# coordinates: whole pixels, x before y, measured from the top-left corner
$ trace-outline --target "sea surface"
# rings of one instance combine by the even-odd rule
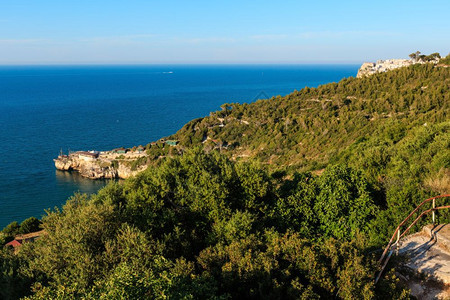
[[[207,115],[213,111],[219,110],[222,103],[249,102],[278,95],[284,95],[307,86],[313,87],[330,82],[336,82],[345,77],[356,76],[359,65],[296,65],[290,66],[278,65],[186,66],[154,65],[150,66],[0,66],[0,229],[13,221],[20,222],[31,216],[42,217],[46,210],[61,206],[75,192],[94,193],[108,182],[85,179],[75,173],[56,171],[53,162],[61,150],[109,150],[116,147],[142,145],[174,133],[190,120]]]

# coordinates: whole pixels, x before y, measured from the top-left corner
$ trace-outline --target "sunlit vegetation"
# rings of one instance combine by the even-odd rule
[[[432,64],[412,66],[374,75],[364,78],[348,78],[336,83],[327,84],[316,88],[306,88],[285,97],[278,97],[249,104],[239,104],[235,103],[224,105],[224,109],[204,118],[194,120],[184,126],[174,137],[180,140],[180,144],[186,148],[200,144],[206,139],[225,142],[229,145],[222,151],[237,159],[249,157],[276,168],[290,166],[294,169],[310,170],[320,168],[333,159],[358,139],[371,137],[375,130],[380,139],[397,142],[407,130],[425,123],[431,124],[448,120],[448,114],[450,102],[450,69],[437,67]]]
[[[396,277],[392,265],[377,286],[373,285],[379,250],[385,244],[394,227],[421,201],[429,196],[449,192],[450,146],[449,98],[450,69],[431,65],[417,65],[359,79],[352,78],[314,88],[306,88],[284,97],[278,97],[249,104],[224,104],[222,110],[190,122],[170,138],[180,141],[176,147],[154,142],[145,147],[154,166],[122,183],[111,183],[93,196],[74,194],[61,209],[50,210],[38,226],[47,233],[34,242],[24,244],[15,255],[8,248],[0,251],[0,298],[13,299],[25,296],[35,299],[146,299],[316,299],[320,298],[367,299],[377,298],[407,299],[409,294]],[[4,229],[11,236],[18,232],[17,223]],[[448,213],[440,213],[437,218],[442,222],[450,221]]]
[[[444,58],[443,57],[440,61],[440,64],[450,65],[450,54],[448,55]]]

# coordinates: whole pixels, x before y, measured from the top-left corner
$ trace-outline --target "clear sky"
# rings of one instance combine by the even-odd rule
[[[450,0],[434,1],[404,1],[398,0],[360,1],[264,1],[201,1],[85,0],[0,0],[0,64],[25,64],[154,63],[358,63],[386,58],[407,58],[409,53],[419,50],[423,53],[439,52],[445,55],[450,52]]]

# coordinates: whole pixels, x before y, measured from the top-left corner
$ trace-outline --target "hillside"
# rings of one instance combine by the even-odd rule
[[[366,78],[348,78],[336,83],[331,83],[315,88],[306,88],[284,97],[278,97],[249,104],[224,104],[221,111],[216,112],[207,117],[191,121],[170,138],[179,140],[181,150],[201,145],[207,150],[218,148],[229,157],[238,160],[255,159],[275,169],[281,166],[297,170],[312,170],[321,168],[331,161],[336,161],[356,142],[361,143],[374,138],[381,139],[390,144],[394,144],[398,142],[415,127],[440,123],[449,120],[450,92],[450,69],[437,67],[432,64],[412,66],[374,75]],[[151,150],[153,145],[147,145]]]
[[[33,243],[24,243],[15,255],[8,248],[0,251],[0,298],[12,299],[28,296],[32,299],[71,298],[96,299],[168,299],[335,299],[370,299],[375,298],[408,299],[409,291],[395,275],[395,267],[391,264],[376,287],[373,280],[377,270],[378,249],[385,245],[395,226],[420,202],[428,196],[449,191],[450,173],[450,69],[423,63],[362,78],[349,78],[315,88],[306,88],[288,95],[246,104],[231,103],[207,117],[191,121],[170,138],[179,142],[171,146],[161,141],[147,145],[145,150],[153,166],[121,183],[112,183],[92,196],[76,194],[61,208],[50,211],[40,225],[47,233]],[[15,224],[2,231],[10,238],[28,224]],[[440,222],[450,222],[450,214],[444,211],[437,215]],[[427,223],[424,219],[415,226],[416,230]]]

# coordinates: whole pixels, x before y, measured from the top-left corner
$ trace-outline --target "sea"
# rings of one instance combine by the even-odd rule
[[[285,95],[305,87],[316,87],[322,84],[338,81],[345,77],[356,76],[359,65],[147,65],[65,66],[0,66],[0,229],[13,221],[21,222],[31,216],[40,218],[46,214],[46,210],[60,208],[70,196],[77,192],[92,194],[103,187],[109,181],[85,179],[76,173],[56,171],[53,160],[61,151],[65,153],[78,150],[108,150],[119,147],[129,147],[143,145],[174,133],[190,120],[208,115],[213,111],[220,110],[220,104],[233,102],[246,103],[279,95]]]

